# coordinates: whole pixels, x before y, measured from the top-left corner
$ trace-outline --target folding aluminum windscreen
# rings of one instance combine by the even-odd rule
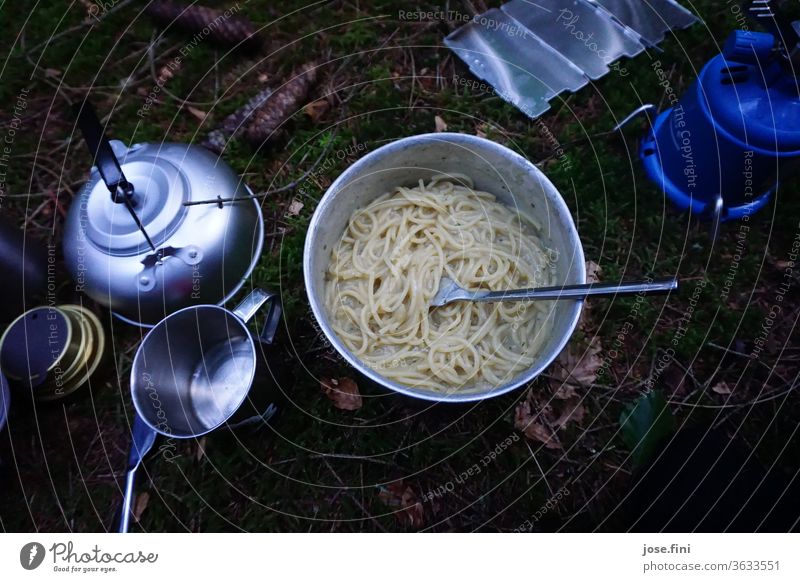
[[[474,74],[490,83],[501,98],[515,105],[531,117],[536,117],[550,108],[548,101],[564,90],[576,91],[589,82],[580,68],[517,21],[501,10],[490,9],[450,35],[445,42],[467,63]]]
[[[655,45],[663,40],[668,30],[685,28],[699,20],[690,12],[671,0],[589,0],[593,3],[599,5],[623,24],[635,31],[648,45]]]
[[[608,65],[623,56],[634,57],[644,49],[637,35],[608,16],[606,12],[599,8],[581,0],[515,0],[502,6],[502,10],[576,65],[590,79],[597,79],[609,72]]]
[[[500,97],[516,106],[533,119],[549,109],[549,101],[564,91],[576,91],[592,80],[596,80],[609,72],[609,65],[620,58],[637,56],[648,45],[659,43],[669,29],[687,27],[697,21],[696,17],[671,0],[511,0],[499,9],[492,9],[478,16],[449,35],[444,41],[469,67],[473,74],[492,85]]]

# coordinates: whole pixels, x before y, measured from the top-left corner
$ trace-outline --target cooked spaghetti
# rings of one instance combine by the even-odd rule
[[[500,203],[490,193],[474,190],[470,179],[460,176],[438,176],[413,188],[398,187],[353,214],[337,248],[333,250],[325,287],[325,301],[335,333],[357,358],[383,376],[407,386],[442,391],[470,391],[502,385],[535,362],[537,351],[550,330],[550,302],[477,303],[461,301],[437,308],[428,307],[445,275],[466,289],[508,290],[554,284],[553,260],[537,233],[541,227]]]

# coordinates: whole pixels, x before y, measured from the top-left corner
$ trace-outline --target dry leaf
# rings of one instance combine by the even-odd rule
[[[550,374],[559,382],[577,387],[584,387],[592,385],[597,377],[597,373],[602,365],[602,360],[599,355],[602,350],[599,337],[595,336],[588,347],[572,343],[568,344],[558,357]]]
[[[358,387],[355,381],[349,378],[342,378],[340,379],[323,379],[321,382],[321,387],[326,396],[331,400],[336,408],[352,411],[360,409],[363,403]]]
[[[87,17],[96,18],[100,13],[102,9],[99,4],[90,0],[79,0],[80,4],[86,9]]]
[[[136,497],[132,513],[134,520],[138,523],[143,513],[147,508],[149,504],[150,497],[149,493],[145,492],[140,492]]]
[[[581,399],[577,397],[564,401],[563,408],[559,417],[553,424],[558,428],[565,428],[568,423],[572,422],[580,424],[585,416],[585,409],[581,403]]]
[[[448,127],[444,120],[443,120],[440,116],[436,115],[434,120],[435,122],[435,131],[438,132],[443,132],[447,131]]]
[[[590,308],[593,304],[592,300],[587,299],[584,303],[581,312],[579,323],[580,329],[590,334],[593,328],[590,316]],[[598,264],[593,261],[585,261],[586,278],[586,282],[590,284],[600,282],[602,275],[602,270]]]
[[[577,396],[576,388],[570,384],[562,383],[558,387],[553,395],[555,399],[562,400],[566,400],[571,398]]]
[[[305,205],[299,200],[295,198],[291,202],[287,210],[287,216],[297,216]]]
[[[790,268],[794,268],[795,262],[781,259],[775,259],[772,257],[770,257],[769,260],[776,269],[783,271]]]
[[[547,449],[559,449],[561,446],[555,434],[551,431],[540,424],[535,422],[532,422],[524,433],[526,437],[544,444]]]
[[[585,267],[586,269],[586,283],[599,283],[602,275],[602,269],[598,264],[593,261],[586,261]]]
[[[327,99],[319,99],[307,104],[304,108],[305,113],[310,117],[312,121],[317,121],[328,112],[330,108],[330,104]]]
[[[434,92],[436,89],[438,80],[435,75],[419,75],[416,79],[417,81],[424,90],[428,92]]]
[[[163,84],[174,77],[174,72],[180,69],[181,65],[181,61],[174,61],[169,64],[162,66],[159,70],[157,77],[158,81]]]
[[[732,391],[727,383],[722,381],[713,386],[711,389],[714,392],[718,394],[725,395],[731,394]]]
[[[557,449],[561,447],[559,440],[552,430],[546,427],[541,423],[536,421],[542,416],[532,414],[532,407],[530,401],[526,400],[517,405],[515,412],[514,425],[516,429],[522,432],[528,438],[544,444],[546,448]]]
[[[379,497],[389,508],[396,508],[394,514],[397,519],[402,525],[416,529],[418,529],[424,525],[424,513],[422,505],[418,500],[416,495],[412,487],[402,481],[396,481],[381,489]]]
[[[297,216],[305,205],[297,199],[293,199],[290,204],[287,210],[287,216]]]
[[[192,106],[187,105],[186,108],[192,115],[200,121],[205,121],[208,115],[208,113]]]

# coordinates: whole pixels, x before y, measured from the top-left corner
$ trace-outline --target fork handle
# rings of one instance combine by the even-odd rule
[[[647,295],[667,294],[677,290],[679,286],[678,278],[664,278],[647,282],[597,283],[502,291],[476,292],[469,300],[474,301],[490,302],[495,301],[553,300],[564,299],[583,299],[589,297],[613,297],[619,295],[634,295],[638,294]]]

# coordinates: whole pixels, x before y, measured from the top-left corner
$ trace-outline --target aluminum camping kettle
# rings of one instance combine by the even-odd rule
[[[256,264],[263,245],[263,218],[259,204],[237,174],[220,158],[201,147],[174,143],[137,144],[127,147],[121,142],[107,140],[100,122],[89,104],[85,102],[77,112],[79,126],[95,161],[90,178],[71,205],[66,221],[63,241],[65,262],[80,291],[109,308],[120,318],[129,323],[150,327],[174,311],[191,305],[224,303],[240,289]],[[196,204],[209,199],[219,203]]]

